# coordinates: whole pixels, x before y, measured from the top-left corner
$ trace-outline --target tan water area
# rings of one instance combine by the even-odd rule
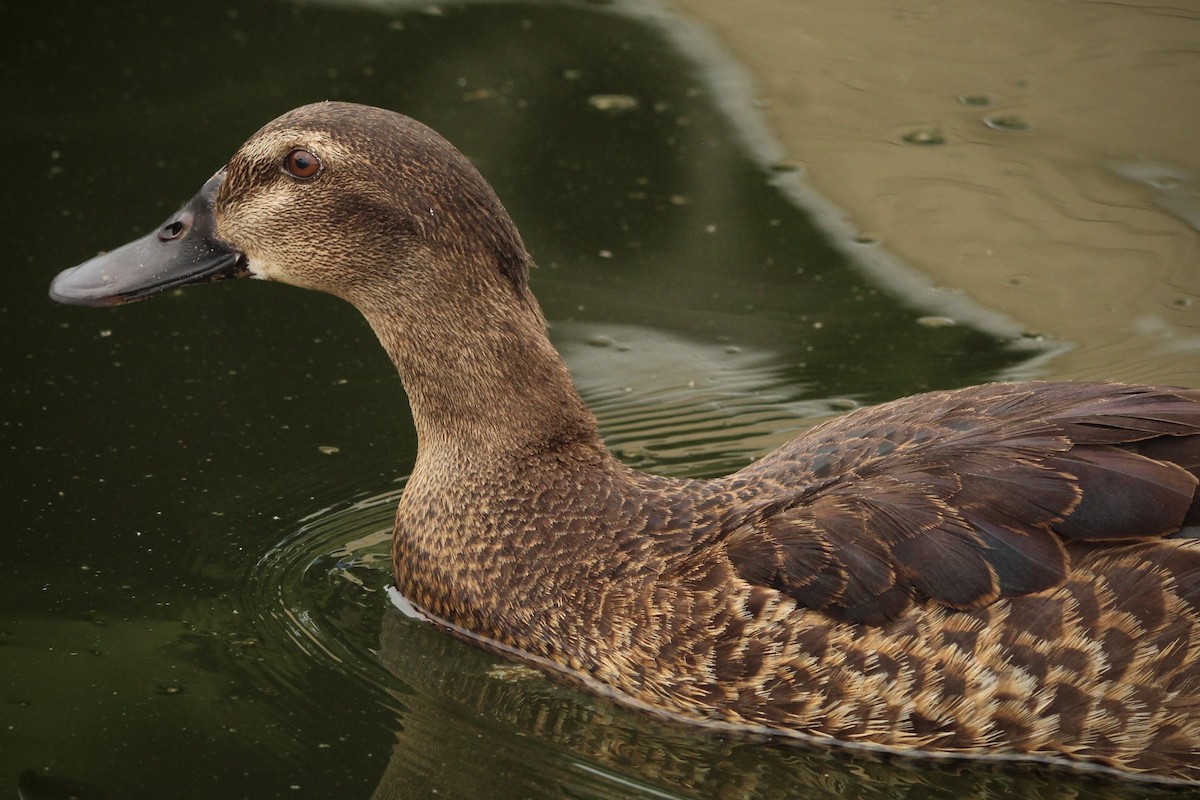
[[[704,24],[752,72],[768,124],[807,183],[839,207],[853,228],[930,277],[934,285],[964,292],[971,300],[1072,347],[1040,369],[1040,376],[1200,383],[1200,3],[1153,4],[1031,0],[949,0],[942,2],[746,0],[675,0],[680,11]]]

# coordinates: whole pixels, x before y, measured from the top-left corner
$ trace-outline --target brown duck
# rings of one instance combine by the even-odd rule
[[[181,211],[148,236],[58,275],[50,291],[56,301],[84,305],[120,304],[184,284],[241,276],[271,279],[339,295],[363,312],[402,375],[418,430],[419,455],[397,513],[394,536],[395,585],[427,617],[492,649],[514,654],[629,705],[712,727],[934,755],[1034,758],[1106,767],[1156,780],[1200,782],[1200,540],[1178,536],[1200,530],[1200,391],[1097,383],[1007,383],[925,394],[866,409],[823,424],[735,474],[712,480],[675,479],[634,472],[610,454],[545,331],[545,321],[527,285],[530,256],[493,191],[466,159],[434,131],[399,114],[351,104],[322,103],[293,110],[258,131]]]

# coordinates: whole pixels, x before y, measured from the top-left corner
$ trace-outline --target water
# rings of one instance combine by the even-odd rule
[[[631,464],[673,474],[712,474],[737,467],[827,415],[920,390],[979,382],[1018,368],[1037,346],[964,325],[923,325],[925,315],[872,283],[790,202],[720,113],[697,65],[676,53],[656,28],[588,4],[447,6],[411,12],[256,3],[133,3],[119,13],[91,4],[6,7],[2,54],[11,95],[5,121],[7,286],[0,303],[4,476],[9,513],[0,599],[0,782],[26,771],[86,783],[109,797],[837,797],[1064,796],[1080,790],[1125,797],[1152,794],[1070,776],[896,763],[719,738],[647,719],[555,684],[402,616],[388,602],[387,536],[392,510],[415,455],[414,433],[392,368],[355,312],[334,299],[252,282],[198,287],[111,312],[51,307],[44,294],[54,272],[144,232],[185,201],[253,129],[292,106],[327,97],[392,106],[437,127],[474,159],[508,205],[540,265],[532,284],[609,442]],[[40,785],[38,797],[70,794]]]

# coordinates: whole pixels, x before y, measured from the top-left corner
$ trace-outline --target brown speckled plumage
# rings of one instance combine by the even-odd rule
[[[609,454],[545,332],[542,316],[526,285],[528,260],[517,232],[486,183],[457,151],[422,125],[389,112],[344,104],[319,104],[292,111],[259,131],[227,164],[212,206],[216,234],[250,273],[340,295],[363,311],[401,373],[421,440],[418,459],[397,513],[393,550],[397,587],[430,617],[495,649],[514,652],[630,704],[721,727],[941,754],[1054,759],[1100,765],[1155,779],[1200,782],[1200,541],[1185,536],[1200,526],[1200,391],[1090,383],[998,384],[910,397],[827,422],[732,476],[707,481],[660,478],[630,470]],[[315,153],[323,170],[300,181],[279,167],[295,147]]]

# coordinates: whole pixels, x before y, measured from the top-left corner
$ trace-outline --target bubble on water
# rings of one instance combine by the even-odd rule
[[[637,108],[639,104],[638,99],[630,95],[612,94],[597,94],[588,97],[587,101],[589,105],[598,110],[614,113],[626,112]]]
[[[957,96],[958,102],[963,105],[977,107],[992,105],[992,98],[986,94],[978,93],[964,93]]]
[[[916,324],[929,328],[936,328],[951,327],[957,325],[957,321],[949,317],[932,315],[917,317]]]
[[[901,140],[910,144],[926,146],[927,145],[941,145],[946,143],[946,139],[939,129],[935,128],[920,128],[907,132],[901,136]]]
[[[1014,132],[1027,131],[1031,129],[1031,124],[1023,118],[1014,114],[1005,114],[1001,115],[991,115],[984,118],[984,124],[994,130],[1009,132]]]

